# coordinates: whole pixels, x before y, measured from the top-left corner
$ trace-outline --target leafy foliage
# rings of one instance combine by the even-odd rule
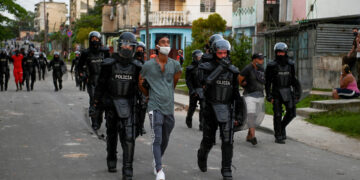
[[[7,12],[10,14],[15,15],[13,16],[19,18],[26,17],[27,13],[25,9],[18,4],[13,0],[1,0],[0,7],[0,40],[4,40],[16,37],[19,31],[16,25],[15,21],[7,17],[3,14],[3,12]]]
[[[251,60],[251,56],[252,40],[251,38],[244,35],[243,35],[239,37],[236,34],[233,38],[232,36],[225,37],[231,44],[232,45],[231,56],[231,60],[233,64],[241,70],[248,64],[249,64]]]

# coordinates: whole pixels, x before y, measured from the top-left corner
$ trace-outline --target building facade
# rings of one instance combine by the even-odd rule
[[[220,14],[222,18],[226,20],[228,28],[232,26],[232,16],[231,12],[232,6],[232,0],[149,0],[150,4],[149,22],[150,26],[149,34],[150,44],[150,49],[155,49],[155,40],[158,34],[165,33],[170,34],[170,44],[172,49],[169,56],[172,57],[176,57],[177,50],[181,49],[185,49],[186,46],[192,44],[192,31],[191,27],[193,21],[199,18],[207,18],[211,14],[216,13]],[[146,20],[145,13],[145,6],[141,6],[141,14],[140,27],[140,39],[146,44],[146,37],[145,24]],[[145,4],[145,0],[141,0],[141,5]],[[228,35],[232,31],[227,31]]]
[[[87,14],[89,9],[94,8],[95,4],[95,0],[70,0],[70,23],[74,22],[75,21],[81,17],[81,15]]]
[[[67,4],[58,2],[54,2],[50,1],[52,2],[42,2],[35,4],[35,11],[36,15],[34,24],[36,29],[38,32],[43,31],[44,31],[46,26],[48,29],[48,33],[60,31],[60,26],[67,21],[67,14],[68,10],[67,9]],[[44,4],[45,6],[45,11],[44,13]],[[46,12],[46,18],[44,17]],[[48,21],[46,22],[45,23],[45,19]]]

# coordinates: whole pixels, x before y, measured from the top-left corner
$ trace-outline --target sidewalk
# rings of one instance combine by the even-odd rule
[[[314,125],[305,121],[303,117],[297,116],[290,124],[287,128],[287,135],[289,139],[292,139],[303,143],[312,146],[325,150],[326,150],[343,155],[353,157],[360,160],[360,141],[356,139],[350,138],[345,135],[333,132],[330,128]],[[272,135],[273,133],[273,116],[269,115],[266,115],[264,120],[261,125],[258,129],[268,132]],[[183,106],[188,106],[189,102],[189,97],[186,95],[175,93],[174,99],[176,105]]]

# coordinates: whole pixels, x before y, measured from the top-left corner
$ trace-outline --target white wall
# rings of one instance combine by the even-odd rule
[[[201,17],[203,18],[207,18],[212,13],[208,12],[200,12],[200,0],[186,0],[184,4],[184,10],[188,15],[188,21],[192,22],[193,21]],[[225,24],[229,27],[233,26],[232,25],[232,0],[216,0],[216,13],[220,14],[222,18],[226,20],[227,24]],[[145,0],[141,0],[141,22],[139,23],[144,24],[145,22],[145,7],[144,9]],[[151,11],[157,11],[158,9],[157,5],[158,7],[159,0],[148,0],[151,2],[156,6],[151,7]]]
[[[307,0],[306,13],[307,14],[309,14],[308,17],[310,19],[324,18],[333,17],[343,16],[354,15],[359,15],[360,17],[360,0]],[[312,4],[316,1],[313,12],[309,13],[311,4]]]
[[[222,18],[226,20],[227,24],[225,24],[229,27],[233,26],[232,25],[232,1],[230,0],[216,0],[216,10],[215,8],[216,13],[220,14]],[[200,0],[191,0],[187,1],[186,0],[185,7],[186,5],[185,10],[186,11],[189,13],[188,17],[190,22],[202,17],[202,18],[206,18],[213,13],[207,12],[200,12]]]

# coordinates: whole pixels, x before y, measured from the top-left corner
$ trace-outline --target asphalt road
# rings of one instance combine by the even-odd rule
[[[25,179],[29,180],[50,179],[121,179],[121,148],[118,146],[118,173],[107,173],[105,142],[98,139],[86,125],[84,116],[88,103],[88,97],[86,92],[79,92],[69,74],[65,77],[63,90],[55,92],[49,72],[45,81],[36,81],[34,91],[30,92],[23,91],[15,92],[14,80],[11,76],[8,92],[0,92],[0,179]],[[237,133],[235,136],[233,166],[233,173],[234,179],[257,180],[267,179],[272,180],[306,179],[319,180],[353,180],[360,178],[360,161],[315,148],[289,139],[286,145],[275,144],[272,135],[258,131],[257,136],[260,143],[255,147],[244,141],[246,132]],[[177,109],[175,113],[176,124],[170,140],[169,146],[163,158],[165,172],[167,179],[176,180],[192,179],[197,180],[217,180],[221,179],[220,169],[221,161],[220,141],[211,151],[208,162],[208,172],[204,173],[200,172],[196,163],[196,153],[200,143],[202,134],[197,129],[198,125],[195,120],[193,129],[187,129],[184,122],[186,114],[185,110]],[[143,180],[156,179],[152,172],[151,137],[149,133],[137,139],[134,165],[134,179]],[[146,124],[146,129],[150,133],[148,118]]]

